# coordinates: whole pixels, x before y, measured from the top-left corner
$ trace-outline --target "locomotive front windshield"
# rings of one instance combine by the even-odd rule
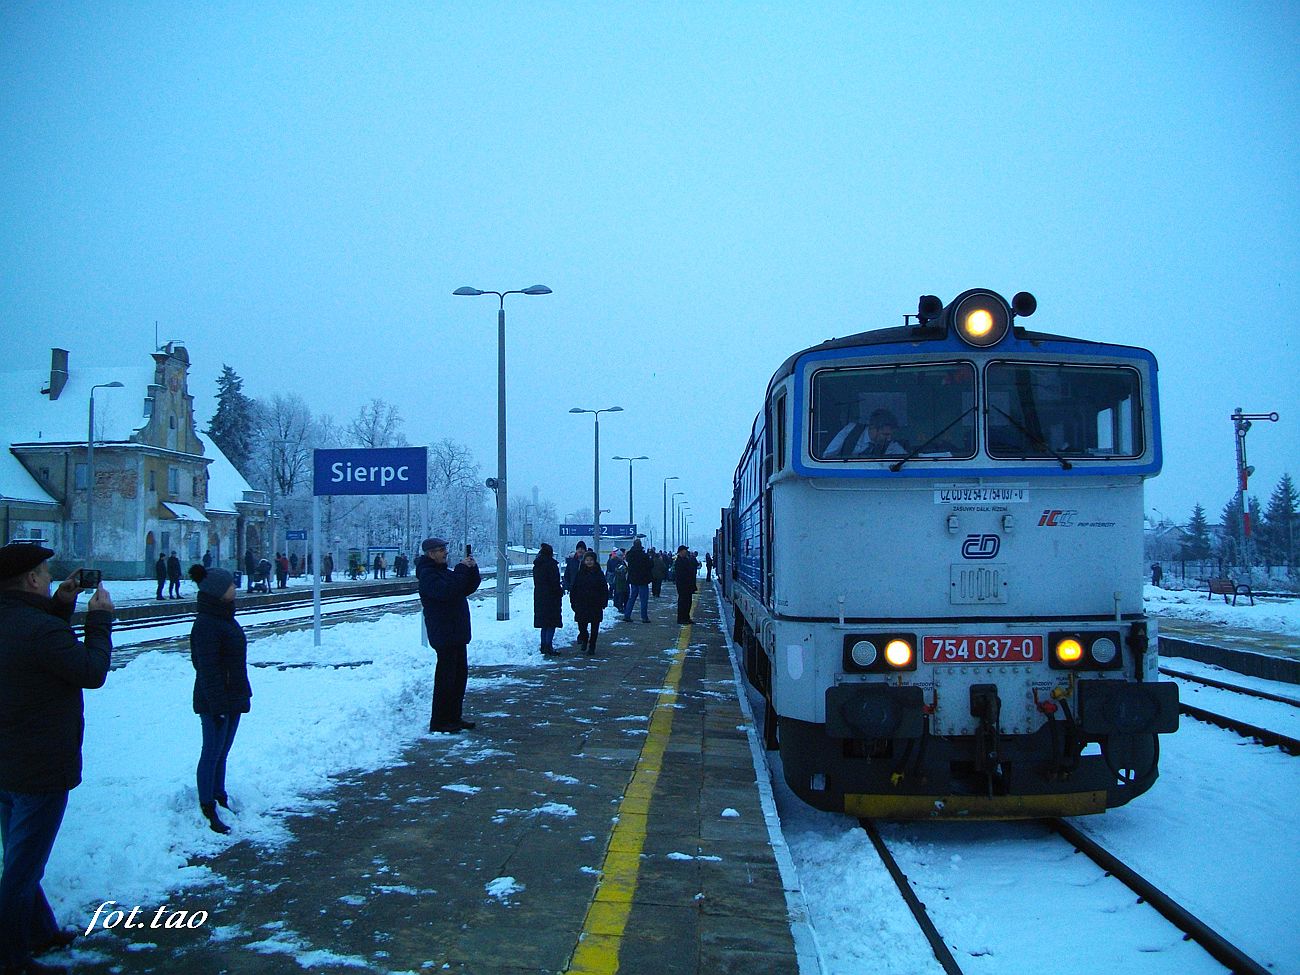
[[[1114,459],[1138,457],[1144,452],[1139,374],[1127,367],[1079,366],[1055,363],[991,362],[986,370],[988,454],[994,458],[1009,459],[1061,457]]]
[[[815,459],[830,461],[894,460],[915,452],[915,459],[969,458],[975,455],[976,399],[976,372],[969,362],[930,363],[818,370],[812,380],[812,453]]]

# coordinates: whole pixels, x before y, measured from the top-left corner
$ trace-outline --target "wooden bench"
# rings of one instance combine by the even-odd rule
[[[1228,596],[1232,595],[1232,605],[1236,605],[1236,600],[1239,595],[1247,596],[1250,600],[1250,605],[1254,606],[1253,592],[1248,584],[1239,584],[1228,578],[1218,578],[1208,580],[1208,593],[1207,598],[1211,599],[1216,595],[1222,595],[1225,603],[1228,603]]]

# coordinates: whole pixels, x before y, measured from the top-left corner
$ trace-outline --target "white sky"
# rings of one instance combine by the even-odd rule
[[[1249,440],[1254,492],[1265,502],[1284,470],[1300,478],[1300,358],[1293,319],[1300,292],[1300,7],[1289,3],[1097,4],[1075,11],[1034,4],[379,4],[26,4],[0,0],[0,322],[7,364],[45,366],[52,344],[72,350],[72,364],[139,363],[159,336],[188,342],[200,415],[206,422],[222,363],[233,365],[252,396],[299,391],[316,410],[346,421],[372,395],[398,403],[412,444],[453,437],[471,445],[488,475],[495,472],[496,300],[451,297],[458,285],[505,291],[543,282],[554,295],[508,299],[510,491],[521,495],[536,485],[563,513],[591,505],[592,420],[566,410],[621,405],[627,412],[602,418],[602,505],[625,520],[627,466],[612,455],[651,455],[637,466],[637,520],[659,525],[663,477],[678,475],[698,528],[711,531],[768,377],[790,353],[833,335],[898,324],[923,292],[949,298],[971,286],[1038,295],[1037,328],[1150,347],[1161,362],[1166,472],[1149,486],[1148,505],[1182,521],[1199,500],[1214,518],[1234,490],[1232,408],[1280,412],[1282,423],[1256,425]]]

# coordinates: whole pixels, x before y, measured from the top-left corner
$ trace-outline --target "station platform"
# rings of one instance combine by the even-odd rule
[[[1160,649],[1162,657],[1183,657],[1218,666],[1254,677],[1300,684],[1300,639],[1293,635],[1243,627],[1230,627],[1215,623],[1161,617],[1159,621]]]
[[[701,581],[693,627],[675,624],[675,592],[651,601],[651,622],[618,623],[602,632],[595,657],[564,656],[537,668],[472,667],[465,714],[478,728],[458,735],[423,735],[403,754],[403,763],[341,780],[314,807],[288,820],[292,841],[273,850],[241,842],[203,863],[223,879],[220,886],[182,892],[169,899],[169,910],[208,911],[208,920],[196,930],[100,931],[78,941],[73,956],[76,973],[241,973],[608,973],[797,975],[799,958],[791,925],[798,900],[783,882],[764,811],[715,593]]]

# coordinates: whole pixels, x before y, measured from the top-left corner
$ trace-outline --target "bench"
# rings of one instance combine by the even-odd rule
[[[1207,598],[1211,599],[1216,595],[1222,595],[1225,603],[1228,603],[1228,595],[1232,596],[1232,605],[1236,606],[1236,598],[1241,595],[1247,596],[1250,600],[1250,605],[1254,606],[1253,592],[1248,584],[1239,584],[1228,578],[1218,578],[1208,580],[1208,593]]]

